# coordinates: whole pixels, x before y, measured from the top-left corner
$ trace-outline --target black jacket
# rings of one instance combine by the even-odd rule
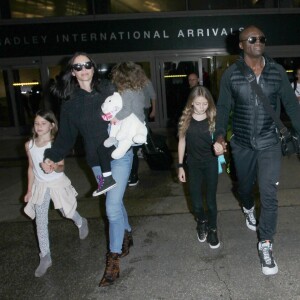
[[[232,130],[235,142],[244,147],[261,150],[269,147],[279,142],[278,131],[273,120],[264,108],[263,104],[252,90],[250,84],[238,68],[236,63],[228,68],[224,73],[221,80],[220,91],[217,107],[216,130],[215,137],[221,136],[225,137],[229,118],[230,111],[232,111]],[[265,66],[259,78],[259,83],[273,108],[280,115],[280,101],[281,101],[296,131],[300,134],[300,106],[299,106],[293,90],[283,67],[276,63],[265,55]],[[242,56],[237,60],[241,62],[246,65]],[[250,72],[254,73],[247,65]]]
[[[69,154],[75,143],[79,132],[84,141],[85,150],[87,162],[91,167],[100,165],[97,154],[97,149],[108,136],[108,122],[103,120],[101,116],[102,114],[101,105],[108,96],[112,95],[116,88],[110,82],[102,80],[96,91],[96,89],[89,93],[82,89],[77,88],[71,96],[70,99],[64,102],[61,109],[60,121],[58,134],[51,148],[45,151],[45,158],[48,158],[55,162],[61,161],[65,156]]]

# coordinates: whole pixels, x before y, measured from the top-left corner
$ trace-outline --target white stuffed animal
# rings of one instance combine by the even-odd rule
[[[119,159],[124,156],[130,147],[134,144],[141,144],[146,143],[147,137],[147,129],[146,125],[139,120],[136,115],[132,113],[127,117],[120,121],[115,124],[111,124],[110,137],[104,141],[104,147],[111,147],[112,145],[116,145],[116,149],[112,152],[111,156],[115,159]],[[122,109],[123,105],[122,97],[118,92],[114,92],[112,96],[107,97],[101,108],[104,114],[102,117],[104,120],[109,121],[114,118],[117,113]]]

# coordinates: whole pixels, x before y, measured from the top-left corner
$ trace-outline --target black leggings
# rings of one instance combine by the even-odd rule
[[[204,162],[192,162],[188,161],[188,177],[189,187],[192,204],[193,212],[198,221],[203,221],[208,220],[208,224],[209,228],[217,228],[217,209],[216,196],[218,180],[218,162],[216,157],[212,159]],[[207,210],[207,215],[203,206],[203,183],[205,183],[206,198]]]
[[[138,150],[142,147],[140,146],[134,146],[132,147],[133,151],[133,161],[132,165],[131,174],[130,176],[138,176],[139,162],[138,153],[137,155]]]

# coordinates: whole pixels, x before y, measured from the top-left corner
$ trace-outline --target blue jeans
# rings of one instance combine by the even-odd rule
[[[257,181],[259,187],[261,208],[260,208],[259,231],[259,241],[270,240],[272,241],[276,231],[278,211],[278,206],[277,193],[279,182],[282,156],[280,143],[263,150],[254,150],[242,147],[235,143],[233,138],[230,142],[238,180],[238,193],[243,206],[247,209],[254,207],[254,201],[253,188],[256,181]]]
[[[131,149],[120,159],[116,160],[112,160],[111,164],[112,170],[112,175],[117,183],[117,186],[106,193],[106,212],[109,222],[109,247],[111,252],[122,254],[122,246],[124,235],[125,230],[132,231],[128,221],[128,216],[124,205],[123,200],[124,193],[128,184],[128,181],[132,165],[133,154]],[[95,177],[101,174],[101,170],[100,166],[96,166],[92,168]]]

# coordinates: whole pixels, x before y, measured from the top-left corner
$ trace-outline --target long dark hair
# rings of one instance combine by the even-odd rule
[[[51,110],[41,109],[35,114],[34,121],[38,116],[46,120],[52,124],[53,126],[53,128],[51,130],[51,140],[53,141],[55,138],[58,131],[58,122],[54,114]],[[34,126],[33,125],[32,132],[32,139],[34,139],[38,137],[38,135],[36,134]]]
[[[79,84],[75,76],[72,75],[72,73],[74,61],[78,56],[86,56],[92,63],[94,70],[94,74],[92,79],[91,86],[92,89],[99,83],[100,79],[97,71],[96,64],[94,61],[87,53],[83,52],[76,52],[69,60],[65,68],[65,69],[58,77],[56,84],[51,87],[51,93],[55,96],[62,99],[67,100],[68,100],[70,96],[73,92],[75,88],[79,87]]]

